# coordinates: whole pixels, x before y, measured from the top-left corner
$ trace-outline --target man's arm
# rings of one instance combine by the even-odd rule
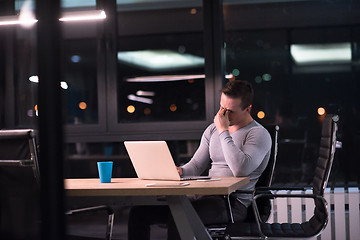
[[[231,170],[235,176],[249,176],[261,163],[271,148],[271,138],[268,132],[264,128],[260,127],[253,127],[248,133],[244,141],[244,144],[241,149],[237,146],[235,144],[233,140],[228,131],[222,132],[219,136],[222,149],[224,154],[225,160]]]
[[[196,151],[194,155],[190,161],[183,166],[182,166],[181,170],[178,169],[179,174],[186,176],[196,176],[201,174],[208,168],[210,161],[209,144],[211,133],[212,131],[216,131],[216,128],[213,127],[213,125],[210,125],[204,132],[201,139],[199,148]]]

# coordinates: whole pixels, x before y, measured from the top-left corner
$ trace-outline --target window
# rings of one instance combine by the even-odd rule
[[[118,122],[153,122],[176,121],[188,121],[205,120],[206,116],[205,111],[205,85],[204,62],[202,47],[202,33],[194,33],[192,34],[163,34],[154,36],[124,37],[119,37],[118,60]]]
[[[341,156],[341,160],[335,158],[332,174],[333,180],[350,181],[356,181],[357,173],[353,170],[356,163],[352,154],[358,147],[357,143],[359,128],[355,119],[359,119],[358,77],[358,51],[356,47],[358,43],[359,27],[350,20],[357,15],[358,8],[352,7],[349,12],[349,3],[330,4],[326,2],[275,3],[243,4],[224,4],[226,52],[226,72],[235,74],[235,78],[248,80],[255,88],[255,102],[253,108],[253,118],[263,124],[280,124],[278,159],[275,176],[275,181],[281,182],[298,181],[309,182],[314,163],[318,155],[317,151],[320,138],[320,128],[323,117],[322,113],[339,114],[340,120],[338,140],[343,141],[343,149],[337,149],[337,156]],[[312,16],[311,12],[317,12],[322,14]],[[263,114],[258,115],[261,110]]]

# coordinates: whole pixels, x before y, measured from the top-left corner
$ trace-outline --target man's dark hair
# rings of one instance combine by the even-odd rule
[[[222,88],[221,92],[225,94],[227,97],[234,98],[240,98],[242,103],[241,105],[242,109],[244,109],[251,105],[252,105],[254,96],[253,88],[249,82],[240,80],[232,80],[234,81],[230,81]]]

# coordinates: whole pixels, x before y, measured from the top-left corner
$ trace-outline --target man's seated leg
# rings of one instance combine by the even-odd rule
[[[160,206],[153,205],[155,206],[135,206],[130,209],[128,224],[128,240],[145,240],[150,239],[150,226],[154,224],[166,224],[169,218],[170,211],[168,206],[164,205],[158,205]]]
[[[128,226],[128,240],[145,240],[150,239],[150,226],[154,224],[168,224],[168,240],[176,240],[180,238],[177,228],[170,211],[169,207],[165,205],[159,206],[135,206],[130,210]],[[191,201],[194,208],[205,225],[218,224],[230,222],[229,221],[228,209],[226,205],[227,203],[223,196],[204,196]],[[233,197],[231,197],[230,200],[232,207],[234,219],[236,221],[242,221],[246,218],[247,208],[244,206]]]

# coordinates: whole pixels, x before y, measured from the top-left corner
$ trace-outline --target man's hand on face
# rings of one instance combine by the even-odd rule
[[[228,130],[229,124],[230,126],[229,119],[229,111],[226,109],[222,107],[221,106],[217,114],[215,115],[214,122],[218,132],[220,134],[225,131]]]

